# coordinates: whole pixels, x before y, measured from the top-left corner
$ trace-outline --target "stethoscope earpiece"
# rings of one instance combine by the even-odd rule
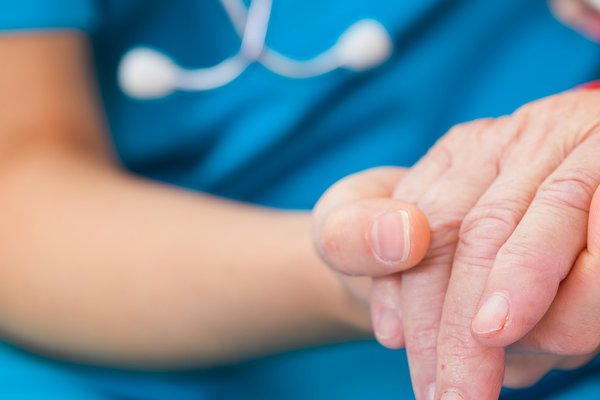
[[[386,61],[391,55],[393,47],[391,39],[384,27],[378,21],[367,19],[356,23],[346,30],[339,39],[336,45],[340,66],[355,71],[364,71],[375,67]]]
[[[182,68],[166,55],[150,48],[135,48],[126,53],[121,61],[118,75],[119,83],[123,91],[133,98],[147,99],[163,97],[176,90],[198,91],[209,90],[224,86],[235,79],[253,62],[258,62],[267,69],[279,75],[291,78],[300,79],[319,76],[340,68],[344,68],[358,72],[373,68],[385,62],[391,55],[393,48],[392,40],[383,25],[375,20],[367,19],[356,22],[343,33],[334,46],[310,60],[300,61],[289,58],[265,46],[265,37],[270,18],[271,0],[253,0],[248,11],[241,0],[221,0],[223,5],[242,40],[242,45],[238,54],[212,67],[190,70]],[[245,21],[240,22],[240,15],[244,12]]]
[[[147,48],[135,48],[126,53],[121,62],[119,70],[118,79],[120,86],[126,93],[132,97],[141,98],[153,98],[166,96],[176,89],[177,78],[180,73],[179,68],[172,60],[160,52]]]

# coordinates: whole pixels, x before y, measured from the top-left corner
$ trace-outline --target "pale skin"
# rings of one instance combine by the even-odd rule
[[[392,184],[395,198],[416,204],[427,215],[431,228],[431,245],[428,254],[419,266],[403,273],[377,277],[373,287],[373,319],[378,339],[389,348],[407,347],[414,389],[418,399],[496,399],[502,385],[520,387],[533,384],[552,368],[576,368],[597,354],[600,343],[600,205],[600,132],[600,91],[577,90],[529,104],[510,116],[494,120],[478,121],[453,128],[411,171],[390,170],[370,171],[369,175],[394,176],[399,180]],[[397,321],[379,326],[381,309],[393,310]],[[366,264],[358,273],[375,277]],[[337,251],[345,249],[344,243],[328,247]],[[344,240],[329,232],[328,241]],[[332,262],[333,267],[341,271],[348,268]],[[327,261],[343,259],[326,254]],[[373,180],[359,174],[352,179]],[[495,299],[486,307],[482,306],[488,298]],[[373,210],[372,220],[380,214]]]
[[[598,247],[600,193],[591,201],[600,183],[600,92],[579,90],[549,98],[524,107],[506,121],[498,121],[483,130],[483,135],[514,131],[509,148],[504,154],[497,152],[498,173],[465,218],[461,226],[440,328],[437,347],[437,385],[438,397],[446,392],[459,394],[464,398],[496,398],[497,392],[488,388],[498,388],[503,381],[502,348],[512,344],[520,352],[544,353],[545,357],[520,355],[506,361],[517,371],[507,370],[506,383],[515,386],[532,384],[553,367],[577,367],[595,355],[600,344],[600,316],[598,304],[600,300],[600,283]],[[527,364],[534,365],[528,373],[523,373]],[[475,384],[467,382],[466,374],[470,374]],[[457,343],[458,335],[464,335],[465,341]],[[500,295],[500,304],[493,299]]]
[[[122,367],[147,368],[211,367],[299,347],[369,337],[371,329],[367,303],[369,280],[348,280],[326,267],[315,252],[310,235],[308,212],[285,212],[233,202],[164,185],[132,175],[119,166],[112,151],[90,71],[89,50],[85,36],[72,32],[56,32],[0,37],[0,245],[0,330],[2,337],[36,351],[67,359]],[[414,225],[427,229],[425,218],[414,206],[407,206]],[[426,242],[413,249],[410,262],[416,264],[425,254]]]

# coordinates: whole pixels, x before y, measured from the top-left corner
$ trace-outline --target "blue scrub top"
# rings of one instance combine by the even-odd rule
[[[353,172],[379,165],[412,165],[450,126],[463,121],[509,113],[524,103],[600,77],[600,48],[554,21],[543,0],[275,0],[267,45],[295,59],[309,59],[331,46],[348,26],[364,17],[379,20],[393,36],[395,51],[387,63],[365,74],[339,70],[325,76],[304,80],[294,80],[276,76],[259,65],[252,65],[237,81],[213,91],[174,94],[161,99],[141,101],[126,97],[115,82],[119,60],[129,48],[142,45],[155,47],[172,56],[179,64],[191,68],[209,67],[236,53],[241,42],[217,0],[24,0],[0,2],[0,30],[14,31],[64,28],[81,30],[91,37],[100,87],[115,146],[124,165],[135,173],[188,188],[273,207],[310,209],[327,186]],[[214,370],[150,373],[123,371],[63,363],[31,354],[6,344],[0,345],[0,399],[95,399],[118,398],[149,399],[401,399],[412,398],[405,352],[387,350],[369,341],[297,351]],[[575,372],[553,374],[530,390],[504,392],[505,399],[534,398],[575,399],[600,398],[600,366],[597,361]]]

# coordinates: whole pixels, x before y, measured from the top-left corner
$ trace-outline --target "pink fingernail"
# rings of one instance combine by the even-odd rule
[[[392,309],[386,308],[381,311],[378,317],[375,321],[375,328],[376,334],[379,339],[387,339],[391,338],[395,336],[399,333],[402,328],[402,326],[400,318],[396,311]]]
[[[409,258],[410,244],[409,215],[406,211],[397,211],[393,212],[388,212],[381,215],[374,221],[370,235],[372,250],[377,259],[387,264],[395,264],[404,262]]]
[[[502,330],[506,324],[510,310],[510,306],[508,298],[504,293],[497,292],[488,296],[481,306],[472,323],[472,331],[481,335],[488,335]]]
[[[441,400],[463,400],[463,396],[458,392],[454,390],[449,390],[445,392],[444,392],[441,398]]]

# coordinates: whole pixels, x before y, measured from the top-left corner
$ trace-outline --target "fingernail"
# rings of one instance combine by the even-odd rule
[[[441,398],[441,400],[463,400],[463,399],[462,395],[458,392],[454,390],[449,390],[445,392],[444,392]]]
[[[437,384],[433,383],[428,386],[426,394],[426,399],[429,400],[434,400],[435,398],[435,393],[436,385]]]
[[[473,321],[472,326],[473,331],[478,334],[484,335],[497,332],[503,329],[507,321],[510,309],[509,301],[506,295],[502,293],[493,293],[486,299],[480,308]]]
[[[388,212],[381,215],[374,221],[371,231],[371,243],[374,254],[379,260],[385,263],[397,264],[406,261],[409,256],[410,247],[409,226],[409,214],[405,211],[398,211],[394,212]]]
[[[401,321],[396,311],[387,308],[380,311],[379,316],[375,322],[375,331],[378,338],[383,339],[387,339],[392,337],[398,334],[402,327]]]

